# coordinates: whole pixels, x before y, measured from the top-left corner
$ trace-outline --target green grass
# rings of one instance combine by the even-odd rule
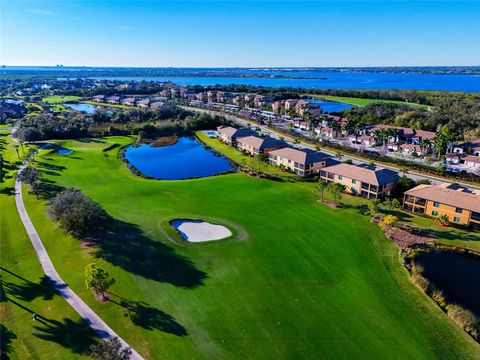
[[[86,101],[82,101],[82,103],[94,105],[100,106],[104,106],[117,108],[122,109],[131,109],[133,108],[125,105],[118,104],[100,103],[92,101],[90,101],[84,100]]]
[[[126,137],[112,137],[92,142],[62,141],[60,145],[75,150],[71,157],[44,152],[36,162],[47,178],[59,186],[79,188],[104,206],[111,215],[122,222],[103,242],[100,249],[81,248],[78,240],[66,235],[45,216],[45,202],[26,196],[27,209],[61,276],[108,324],[147,358],[164,359],[214,359],[366,358],[405,359],[476,358],[480,347],[451,321],[436,305],[411,283],[399,260],[399,250],[385,238],[380,229],[354,207],[334,210],[317,203],[313,196],[313,184],[300,182],[276,182],[235,174],[185,181],[153,181],[134,176],[118,158],[118,149],[101,151],[114,143],[125,145],[134,140]],[[233,227],[240,236],[230,240],[201,244],[188,244],[172,231],[166,231],[167,221],[173,218],[200,218]],[[83,284],[83,268],[92,261],[105,266],[118,281],[112,289],[114,303],[99,304]],[[134,324],[123,307],[118,304],[122,298],[143,303],[145,316]]]
[[[362,107],[372,103],[382,103],[401,104],[410,106],[416,108],[422,108],[426,109],[430,108],[426,105],[419,104],[393,100],[369,99],[361,98],[343,97],[339,96],[323,95],[319,95],[307,94],[307,95],[317,99],[323,99],[331,101],[336,101]]]
[[[197,131],[196,136],[203,142],[207,145],[217,150],[233,161],[243,166],[243,164],[250,168],[257,170],[258,168],[258,160],[251,156],[246,156],[240,151],[235,148],[223,143],[218,139],[214,138],[210,138],[202,131]],[[279,168],[266,163],[261,163],[261,171],[286,178],[298,178],[295,174],[285,171],[283,171]]]
[[[50,96],[42,98],[42,101],[47,104],[55,111],[64,111],[68,109],[64,106],[62,104],[66,102],[72,101],[76,101],[81,97],[77,96]]]
[[[55,293],[45,278],[31,243],[24,229],[16,210],[13,192],[14,180],[13,176],[28,148],[19,148],[20,160],[15,150],[9,132],[1,131],[0,136],[0,145],[4,161],[5,176],[0,184],[0,252],[1,268],[0,311],[2,346],[2,358],[19,359],[80,359],[87,358],[89,344],[93,341],[94,335],[83,321],[60,296]],[[32,321],[32,312],[38,313],[39,320]]]

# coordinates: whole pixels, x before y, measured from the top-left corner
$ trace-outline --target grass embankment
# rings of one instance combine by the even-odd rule
[[[385,103],[402,105],[406,105],[410,106],[414,108],[423,108],[427,110],[429,109],[429,106],[420,104],[406,102],[404,101],[391,100],[373,99],[358,98],[335,96],[327,95],[323,95],[307,94],[307,96],[311,96],[312,98],[319,99],[325,99],[323,100],[342,102],[348,104],[362,107],[372,103]]]
[[[42,101],[47,104],[55,111],[62,111],[67,110],[65,106],[62,105],[63,103],[71,101],[77,101],[81,97],[77,96],[60,96],[56,95],[58,96],[53,96],[43,97]]]
[[[260,358],[264,359],[313,358],[371,358],[372,354],[379,358],[431,359],[436,358],[474,358],[480,350],[480,346],[459,329],[423,294],[411,283],[398,259],[398,249],[356,208],[334,210],[317,203],[313,196],[313,183],[280,182],[251,178],[244,174],[233,174],[186,181],[153,181],[134,176],[118,158],[119,147],[103,152],[114,143],[125,145],[134,140],[122,136],[88,142],[64,141],[59,144],[75,151],[71,157],[46,152],[38,157],[38,166],[45,171],[45,177],[60,186],[80,188],[122,223],[96,249],[81,249],[79,241],[66,235],[45,216],[45,203],[27,195],[27,208],[61,276],[115,330],[147,358],[176,359],[186,358],[207,359]],[[180,240],[170,241],[173,231],[166,231],[167,221],[174,218],[197,218],[233,227],[246,238],[199,244],[189,244]],[[93,261],[105,266],[118,281],[111,289],[113,302],[100,305],[83,285],[83,266]],[[128,311],[118,303],[129,300],[139,311],[132,313],[135,323],[128,316]]]
[[[82,103],[94,105],[100,106],[111,107],[122,109],[131,109],[134,107],[130,107],[125,105],[118,104],[100,103],[92,101],[86,100],[84,101],[82,101]]]
[[[28,150],[28,147],[19,147],[18,157],[9,132],[0,131],[0,146],[3,158],[3,180],[0,184],[0,259],[1,265],[0,270],[1,280],[0,299],[1,339],[2,359],[83,359],[88,351],[89,344],[93,341],[94,335],[83,321],[53,289],[45,278],[34,250],[21,222],[16,209],[14,195],[14,174]],[[32,320],[32,312],[38,314],[37,322]]]
[[[246,156],[240,151],[235,148],[223,143],[217,138],[210,138],[202,131],[197,131],[196,136],[204,143],[220,152],[233,161],[242,166],[245,166],[258,171],[259,163],[257,159],[251,156]],[[270,165],[266,163],[262,162],[260,166],[261,171],[266,173],[275,175],[287,178],[298,178],[295,174],[284,171],[277,167]]]

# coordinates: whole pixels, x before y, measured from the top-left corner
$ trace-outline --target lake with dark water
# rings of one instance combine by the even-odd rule
[[[421,265],[424,269],[423,276],[436,286],[440,290],[444,293],[449,303],[456,303],[470,310],[480,317],[480,259],[452,251],[438,250],[439,251],[423,252],[416,256],[415,262]]]
[[[279,74],[294,77],[302,77],[301,79],[256,77],[174,77],[92,77],[96,79],[105,79],[131,81],[169,81],[181,85],[222,85],[237,84],[257,86],[307,88],[332,89],[389,89],[422,90],[458,91],[473,92],[480,92],[480,75],[464,74],[423,74],[399,73],[333,72],[326,72],[314,71],[304,72],[295,70],[288,72],[271,71],[266,73],[274,75]]]
[[[206,148],[196,139],[188,137],[180,137],[175,144],[161,147],[154,147],[149,144],[128,147],[125,151],[125,159],[144,175],[157,179],[170,180],[176,180],[211,176],[230,171],[234,169],[234,167],[229,160],[220,154]]]

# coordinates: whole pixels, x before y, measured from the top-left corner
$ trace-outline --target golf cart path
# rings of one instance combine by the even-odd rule
[[[19,181],[15,181],[15,200],[18,213],[36,252],[44,272],[60,294],[68,303],[83,319],[99,336],[103,340],[107,340],[113,337],[118,337],[124,347],[129,347],[132,351],[131,359],[140,360],[144,359],[117,334],[72,290],[62,279],[56,270],[27,212],[23,201],[22,190],[22,183]],[[26,165],[22,165],[19,170],[20,172]]]

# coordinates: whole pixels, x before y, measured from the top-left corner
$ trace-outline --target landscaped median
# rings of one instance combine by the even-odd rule
[[[26,195],[27,209],[60,275],[112,328],[146,358],[178,359],[183,358],[306,358],[321,355],[327,358],[371,358],[371,353],[382,358],[390,357],[394,348],[397,358],[474,358],[480,350],[480,346],[454,324],[411,283],[400,263],[398,250],[375,224],[370,224],[361,207],[351,206],[332,209],[317,202],[313,192],[315,184],[306,182],[279,182],[250,177],[239,173],[187,181],[163,181],[143,179],[133,175],[118,157],[119,147],[103,152],[114,144],[126,145],[133,139],[124,137],[112,137],[85,141],[60,141],[59,145],[74,151],[75,157],[44,152],[37,157],[37,165],[52,186],[77,188],[102,206],[115,220],[115,226],[95,246],[83,247],[78,239],[68,236],[45,215],[45,201]],[[248,235],[243,241],[218,241],[196,246],[185,246],[166,239],[162,223],[177,218],[201,219],[223,225],[236,224]],[[93,262],[106,269],[117,281],[109,290],[110,301],[100,304],[84,285],[84,268]]]

